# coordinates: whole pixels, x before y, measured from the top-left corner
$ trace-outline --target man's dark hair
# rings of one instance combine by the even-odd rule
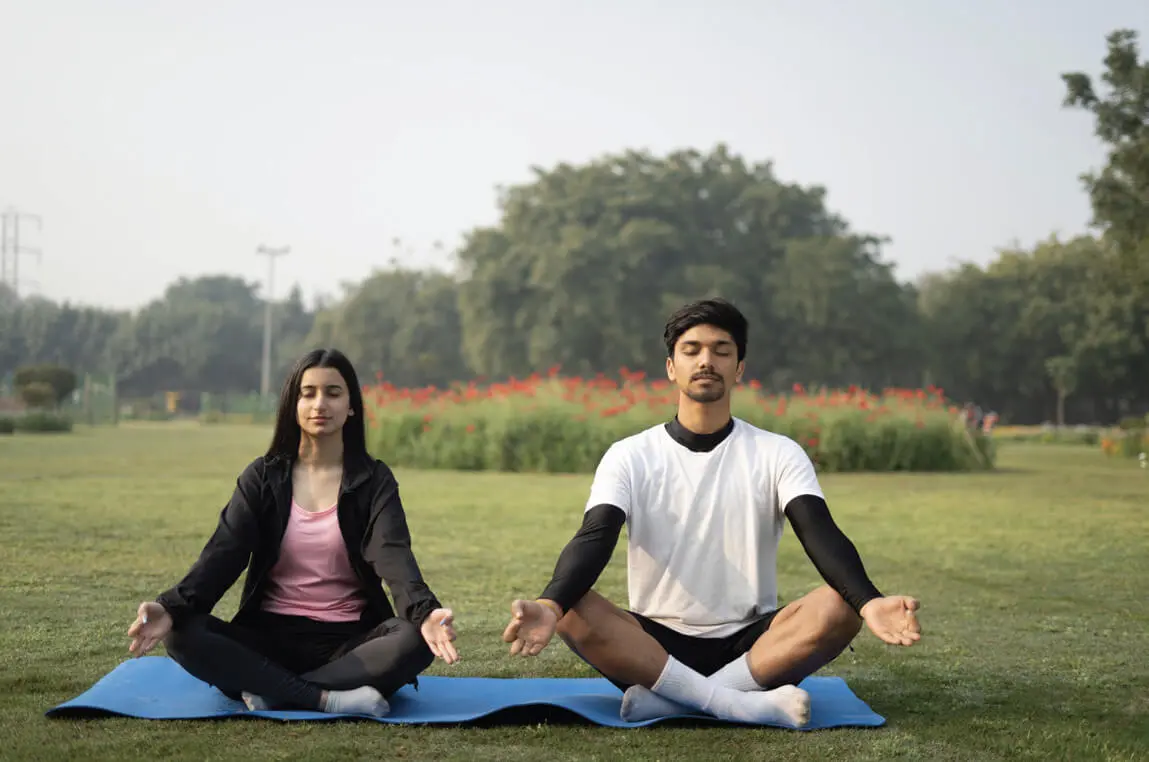
[[[738,361],[745,359],[748,330],[748,323],[744,315],[731,303],[719,298],[711,298],[690,303],[678,309],[667,321],[664,331],[664,338],[668,356],[673,357],[675,345],[682,334],[698,325],[712,325],[730,334],[736,344]]]

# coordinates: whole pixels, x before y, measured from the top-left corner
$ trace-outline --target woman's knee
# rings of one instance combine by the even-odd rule
[[[379,637],[385,637],[389,641],[394,643],[394,647],[404,660],[426,660],[427,666],[433,661],[434,656],[422,635],[419,627],[404,619],[395,618],[384,623],[379,629]]]
[[[407,657],[418,663],[420,672],[425,669],[433,663],[435,657],[423,636],[420,629],[412,623],[401,619],[403,650]]]
[[[209,632],[207,616],[199,615],[194,615],[183,620],[179,624],[174,626],[162,642],[169,655],[178,660],[184,654],[196,652],[203,644],[205,637]]]

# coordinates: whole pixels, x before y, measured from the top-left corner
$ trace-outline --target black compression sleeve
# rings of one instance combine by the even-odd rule
[[[868,577],[856,548],[835,523],[824,499],[813,495],[802,495],[790,501],[784,508],[797,537],[816,568],[830,586],[836,590],[857,613],[867,601],[882,595]]]
[[[551,580],[539,597],[555,601],[565,613],[578,602],[592,587],[611,558],[626,518],[622,509],[607,503],[592,507],[585,513],[582,526],[561,552]]]

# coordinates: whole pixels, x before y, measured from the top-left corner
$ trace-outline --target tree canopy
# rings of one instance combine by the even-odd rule
[[[630,150],[580,163],[534,168],[530,181],[501,191],[498,223],[466,234],[452,272],[412,269],[391,261],[329,304],[306,306],[297,288],[275,306],[273,373],[279,379],[306,348],[337,345],[352,357],[366,383],[378,375],[399,386],[445,385],[458,380],[520,376],[557,366],[570,375],[612,374],[623,368],[661,376],[664,356],[660,333],[668,313],[686,301],[718,294],[735,302],[752,322],[747,375],[776,390],[793,385],[942,386],[952,398],[999,410],[1004,421],[1107,421],[1149,406],[1149,61],[1141,60],[1134,31],[1113,31],[1100,76],[1064,72],[1064,108],[1089,114],[1106,153],[1105,166],[1081,175],[1097,234],[1043,239],[1030,248],[1003,248],[987,266],[967,264],[902,283],[882,254],[883,232],[855,230],[828,206],[826,188],[780,179],[769,160],[751,161],[723,145],[658,154]],[[81,372],[114,373],[126,395],[166,391],[251,392],[259,387],[264,304],[255,285],[229,275],[177,280],[160,297],[132,313],[22,298],[0,287],[0,378],[25,365],[60,364]]]

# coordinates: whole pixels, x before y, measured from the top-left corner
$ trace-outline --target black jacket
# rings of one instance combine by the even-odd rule
[[[292,504],[292,460],[263,456],[250,463],[239,476],[231,499],[221,512],[217,528],[184,578],[156,599],[169,612],[176,627],[191,614],[209,614],[247,566],[247,573],[239,608],[233,620],[238,623],[259,610],[269,571],[277,561]],[[338,521],[353,569],[361,582],[367,603],[360,621],[370,628],[397,614],[418,627],[440,604],[423,579],[411,549],[411,541],[395,475],[383,462],[372,459],[351,461],[345,463],[337,510]],[[393,609],[380,583],[385,582],[396,602]]]

